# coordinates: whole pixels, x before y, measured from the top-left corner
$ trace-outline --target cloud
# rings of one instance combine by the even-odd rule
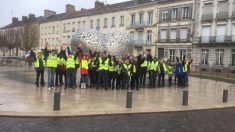
[[[94,7],[94,4],[95,0],[20,0],[20,3],[19,0],[7,0],[7,2],[4,0],[0,0],[0,27],[6,26],[6,25],[11,23],[12,16],[13,17],[18,17],[20,21],[23,15],[24,16],[28,16],[29,13],[32,13],[36,15],[37,16],[42,16],[45,9],[49,9],[58,12],[56,13],[60,13],[65,12],[65,5],[67,4],[71,4],[75,5],[77,11],[78,10],[82,8],[90,8]],[[126,0],[108,0],[106,1],[110,4],[119,2],[128,1]]]

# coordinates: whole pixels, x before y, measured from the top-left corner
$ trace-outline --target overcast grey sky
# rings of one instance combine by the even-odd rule
[[[93,8],[94,6],[94,1],[96,0],[0,0],[0,27],[6,26],[6,25],[11,23],[12,17],[18,17],[20,21],[21,20],[23,15],[28,16],[29,13],[32,13],[36,15],[37,16],[43,16],[44,10],[47,9],[52,10],[57,12],[55,13],[60,13],[65,12],[65,5],[67,4],[71,4],[75,5],[77,11],[78,10],[81,8]],[[120,2],[125,1],[129,1],[127,0],[107,0],[107,2],[108,4]],[[102,1],[106,1],[104,0],[99,0]]]

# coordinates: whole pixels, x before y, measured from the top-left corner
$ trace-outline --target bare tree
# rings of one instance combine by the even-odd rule
[[[31,48],[34,48],[38,46],[39,44],[39,32],[38,28],[34,25],[27,25],[29,26],[25,26],[21,31],[21,38],[22,40],[20,45],[20,49],[26,51],[31,50]]]

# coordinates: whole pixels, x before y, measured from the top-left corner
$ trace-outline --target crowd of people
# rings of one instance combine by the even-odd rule
[[[171,62],[167,60],[161,58],[153,57],[149,52],[145,55],[140,54],[137,56],[129,55],[121,57],[113,56],[109,54],[105,51],[101,52],[94,52],[90,51],[84,52],[83,48],[80,46],[71,50],[68,46],[64,45],[66,48],[62,46],[60,51],[53,49],[52,50],[48,48],[48,43],[43,51],[39,50],[36,54],[31,50],[31,56],[35,62],[36,76],[36,86],[39,87],[39,83],[41,86],[45,86],[44,75],[45,68],[47,68],[48,74],[48,90],[54,89],[55,87],[64,86],[65,89],[69,88],[74,89],[78,87],[77,85],[78,83],[80,88],[94,87],[98,90],[103,87],[105,90],[112,89],[134,89],[138,90],[146,86],[148,81],[148,87],[163,87],[165,84],[165,80],[168,79],[168,85],[171,86],[172,84],[173,77],[178,88],[183,88],[188,86],[188,75],[190,68],[190,64],[192,63],[192,59],[186,60],[185,55],[181,61],[177,56],[176,58],[176,62]],[[80,79],[78,79],[78,70],[80,70]],[[168,78],[164,77],[167,76]]]

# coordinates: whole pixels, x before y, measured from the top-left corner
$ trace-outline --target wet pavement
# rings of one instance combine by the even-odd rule
[[[166,86],[163,88],[143,88],[139,91],[133,91],[133,109],[126,109],[126,90],[107,90],[109,91],[90,89],[80,89],[78,88],[74,90],[70,89],[66,90],[58,88],[55,91],[61,91],[61,111],[53,111],[53,98],[54,91],[49,91],[44,87],[36,88],[34,84],[35,80],[35,73],[33,70],[29,70],[25,68],[5,67],[0,67],[0,115],[4,116],[51,116],[49,117],[67,116],[102,115],[122,114],[131,113],[140,113],[163,112],[180,111],[204,109],[217,108],[231,107],[235,106],[235,85],[233,84],[211,80],[195,78],[191,77],[189,83],[190,85],[188,89],[189,93],[189,106],[182,106],[182,97],[183,89],[178,89],[174,86],[170,87]],[[228,103],[222,103],[222,95],[224,88],[229,91],[229,96]],[[45,79],[46,81],[46,74]]]
[[[234,132],[235,130],[234,121],[235,123],[235,108],[221,108],[223,109],[203,110],[196,111],[174,112],[163,113],[141,114],[122,115],[96,116],[77,117],[63,118],[30,118],[8,117],[0,117],[0,131],[3,132]]]

